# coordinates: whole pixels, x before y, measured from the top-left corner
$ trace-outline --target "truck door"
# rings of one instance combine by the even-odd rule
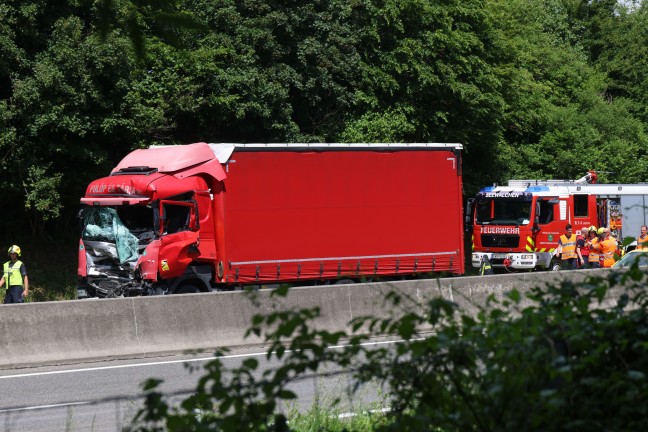
[[[548,252],[554,249],[557,245],[558,238],[560,234],[558,227],[560,224],[560,210],[558,207],[559,201],[557,197],[538,197],[536,207],[539,211],[537,216],[538,226],[539,229],[536,236],[535,247],[537,252]]]
[[[183,201],[161,200],[159,206],[159,230],[160,240],[159,263],[159,273],[162,280],[181,276],[192,261],[200,255],[198,248],[199,242],[199,228],[197,206],[196,201]]]

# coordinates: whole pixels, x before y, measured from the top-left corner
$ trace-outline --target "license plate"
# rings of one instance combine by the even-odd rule
[[[499,253],[493,253],[492,258],[495,259],[505,259],[507,256],[507,254]]]

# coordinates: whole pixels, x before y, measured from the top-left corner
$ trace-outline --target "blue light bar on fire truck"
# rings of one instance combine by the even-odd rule
[[[495,188],[488,189],[484,188],[476,195],[480,198],[501,198],[517,200],[531,201],[533,194],[529,192],[524,191],[498,190],[494,190]]]

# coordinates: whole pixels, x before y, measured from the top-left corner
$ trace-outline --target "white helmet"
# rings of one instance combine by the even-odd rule
[[[21,255],[21,251],[20,247],[16,245],[12,245],[8,250],[8,254],[15,253],[19,256]]]

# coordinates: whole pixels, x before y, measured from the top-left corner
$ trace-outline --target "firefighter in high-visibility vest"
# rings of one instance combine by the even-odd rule
[[[494,274],[493,268],[487,255],[483,255],[481,259],[480,274],[481,275],[490,275]]]
[[[577,246],[577,235],[572,232],[572,224],[567,224],[565,229],[566,233],[560,236],[558,242],[561,248],[562,269],[576,269],[578,261],[583,265],[583,259],[581,255],[580,250]]]
[[[603,260],[602,267],[607,268],[612,267],[616,261],[614,255],[617,249],[617,240],[611,236],[611,232],[610,228],[604,228],[604,239],[600,242],[600,246]]]
[[[582,259],[577,262],[579,262],[578,269],[584,269],[588,268],[589,246],[587,243],[587,239],[589,234],[589,227],[584,227],[578,232],[577,237],[577,247],[580,251]]]
[[[640,235],[637,239],[637,245],[636,249],[639,250],[648,250],[648,228],[646,225],[642,225],[640,229]]]
[[[29,284],[25,266],[18,258],[21,254],[20,246],[13,245],[7,250],[10,260],[3,264],[3,275],[0,281],[0,288],[6,283],[7,287],[4,302],[5,304],[12,303],[20,303],[24,302],[24,298],[29,295]]]
[[[599,238],[597,234],[597,227],[591,226],[588,232],[588,237],[586,243],[589,247],[588,264],[588,268],[600,268],[600,251]]]

